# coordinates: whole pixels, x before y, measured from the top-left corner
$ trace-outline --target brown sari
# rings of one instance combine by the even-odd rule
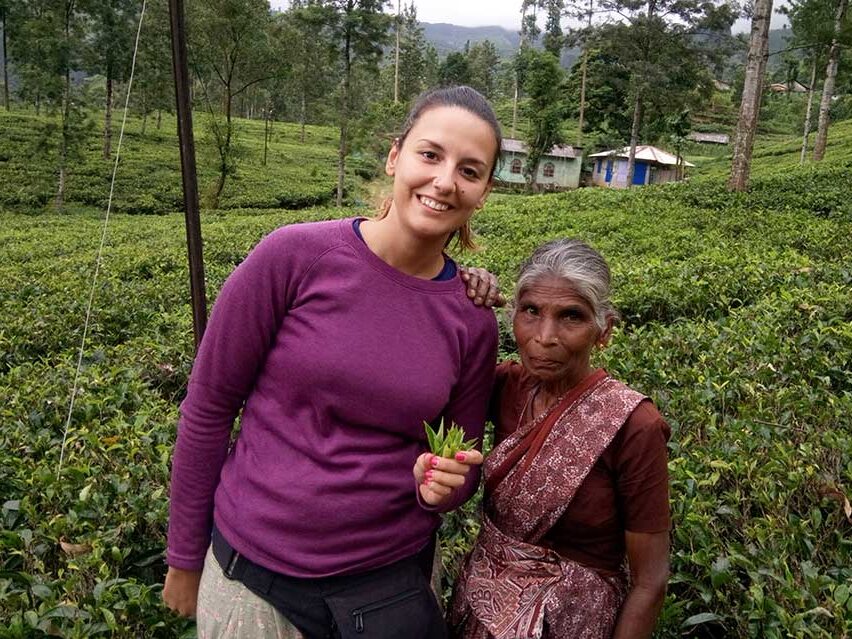
[[[626,574],[606,577],[539,544],[540,540],[562,515],[590,470],[644,396],[607,375],[604,371],[597,371],[575,388],[549,412],[523,425],[494,449],[485,462],[486,493],[482,529],[458,579],[448,615],[452,636],[467,639],[609,639],[627,590]]]

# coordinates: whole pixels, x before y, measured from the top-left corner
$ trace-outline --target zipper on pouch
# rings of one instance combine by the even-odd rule
[[[360,608],[354,609],[351,613],[354,619],[355,629],[357,633],[364,633],[364,623],[363,616],[367,614],[407,600],[420,595],[420,590],[410,590],[391,597]]]

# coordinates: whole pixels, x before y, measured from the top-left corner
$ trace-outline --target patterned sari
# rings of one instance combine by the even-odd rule
[[[487,485],[482,529],[458,579],[448,615],[453,636],[465,639],[609,639],[628,588],[626,574],[606,577],[539,544],[541,539],[564,513],[589,471],[644,396],[598,370],[561,400],[554,409],[520,427],[494,449],[483,465]]]

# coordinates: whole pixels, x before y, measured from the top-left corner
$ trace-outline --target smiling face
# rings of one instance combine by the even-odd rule
[[[606,328],[602,331],[596,323],[593,309],[586,299],[580,296],[571,284],[563,279],[551,276],[542,278],[522,292],[518,299],[513,321],[513,331],[525,369],[543,383],[544,387],[555,393],[561,393],[577,385],[591,372],[590,358],[594,345],[608,342],[613,320],[608,321]]]
[[[425,110],[410,130],[401,145],[394,144],[386,163],[386,173],[394,177],[393,200],[389,213],[404,230],[419,238],[444,243],[451,233],[462,226],[485,201],[491,187],[491,171],[497,150],[497,141],[491,125],[464,108],[440,106]]]

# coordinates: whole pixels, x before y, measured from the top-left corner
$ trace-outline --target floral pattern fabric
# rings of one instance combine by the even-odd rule
[[[454,636],[466,639],[606,639],[611,636],[619,609],[626,593],[626,575],[605,577],[538,544],[563,513],[594,464],[632,412],[645,397],[605,374],[576,398],[557,419],[532,464],[521,473],[522,459],[485,499],[485,513],[480,534],[459,578],[450,608],[449,620]],[[536,419],[521,426],[489,455],[484,466],[486,480],[541,421]]]

